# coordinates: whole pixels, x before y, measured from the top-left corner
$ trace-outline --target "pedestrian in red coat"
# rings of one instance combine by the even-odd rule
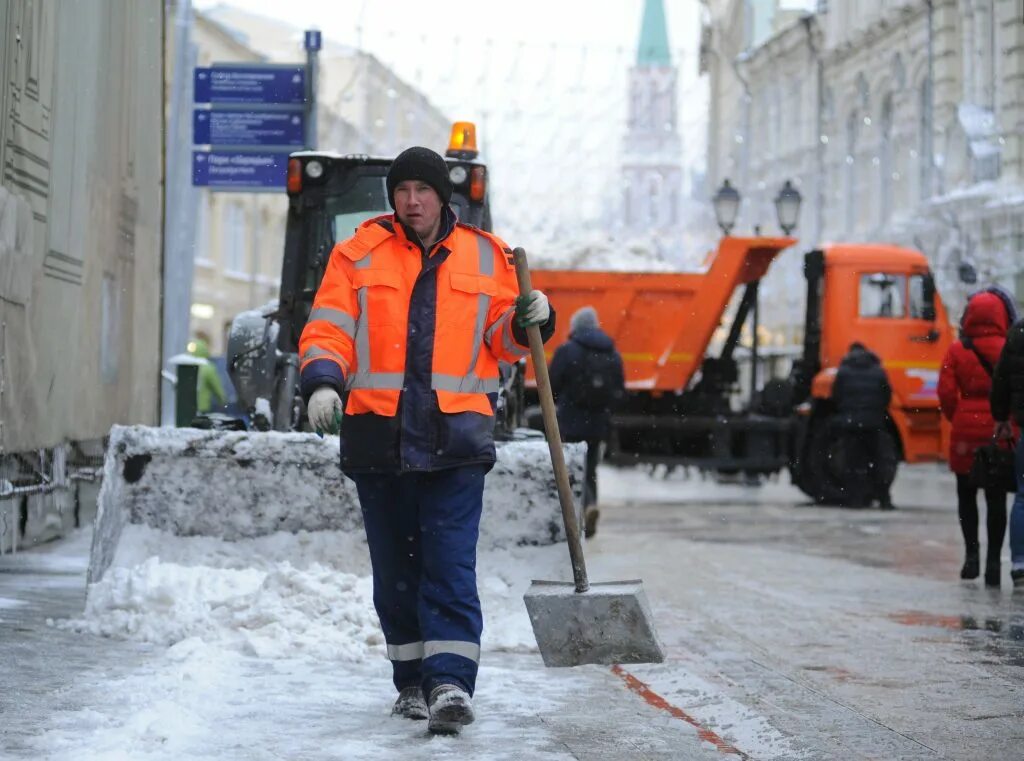
[[[993,370],[1000,356],[1011,320],[1006,302],[993,291],[981,291],[970,298],[961,321],[961,339],[950,346],[945,356],[939,378],[938,391],[942,413],[953,423],[948,467],[956,474],[959,519],[965,543],[965,561],[960,575],[964,579],[975,579],[979,574],[979,554],[977,488],[970,481],[969,474],[976,449],[992,440],[994,424],[989,401]],[[985,575],[986,586],[1000,586],[1000,554],[1006,527],[1006,492],[985,489],[988,542]]]

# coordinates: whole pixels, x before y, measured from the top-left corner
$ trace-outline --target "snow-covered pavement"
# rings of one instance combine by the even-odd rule
[[[605,468],[600,476],[604,511],[598,536],[585,548],[594,581],[642,577],[670,657],[664,665],[544,669],[520,598],[530,578],[569,578],[565,546],[482,550],[479,563],[485,618],[484,653],[476,700],[478,721],[458,738],[429,738],[422,724],[389,718],[393,692],[370,602],[366,550],[359,537],[339,532],[272,536],[237,544],[171,538],[139,527],[85,607],[82,593],[89,534],[0,561],[0,681],[14,688],[1,691],[0,759],[427,759],[952,758],[1024,758],[1024,595],[984,590],[955,580],[959,559],[954,508],[937,470],[904,472],[894,514],[809,507],[789,485],[774,483],[754,488]]]

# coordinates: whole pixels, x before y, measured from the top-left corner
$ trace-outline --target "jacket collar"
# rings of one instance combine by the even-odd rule
[[[433,247],[435,249],[441,244],[445,243],[455,230],[457,219],[456,215],[449,205],[445,205],[442,209],[439,236]],[[426,253],[425,247],[414,230],[398,219],[397,214],[393,214],[395,233],[400,239],[404,239],[418,246],[422,253]]]

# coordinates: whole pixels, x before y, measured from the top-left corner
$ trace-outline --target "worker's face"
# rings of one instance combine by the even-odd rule
[[[400,221],[414,230],[425,245],[430,245],[435,242],[439,231],[442,205],[440,197],[434,189],[426,183],[418,180],[401,181],[395,188],[394,195],[396,213]]]

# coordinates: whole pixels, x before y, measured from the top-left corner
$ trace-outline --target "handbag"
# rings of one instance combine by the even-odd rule
[[[978,488],[1010,493],[1017,491],[1017,479],[1015,469],[1015,458],[1011,440],[1010,447],[994,439],[991,443],[979,447],[975,452],[969,476],[971,483]]]
[[[1017,480],[1015,467],[1014,440],[1007,440],[1009,447],[994,438],[992,442],[978,448],[975,452],[969,476],[970,481],[975,487],[1008,493],[1017,491]],[[982,355],[967,337],[960,341],[965,347],[974,353],[983,369],[991,378],[995,371],[990,362]]]

